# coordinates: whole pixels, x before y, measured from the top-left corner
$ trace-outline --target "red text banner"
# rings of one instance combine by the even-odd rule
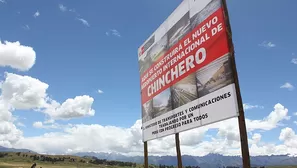
[[[195,72],[201,68],[207,65],[216,59],[220,57],[229,52],[227,41],[226,27],[225,26],[222,8],[219,9],[198,25],[192,31],[182,38],[179,42],[169,49],[169,51],[161,57],[146,71],[145,71],[141,77],[141,91],[142,104],[146,103],[149,100],[182,79]]]

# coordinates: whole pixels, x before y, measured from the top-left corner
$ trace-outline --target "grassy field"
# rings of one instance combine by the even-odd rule
[[[57,165],[51,164],[43,164],[41,163],[40,165],[38,162],[36,168],[41,168],[39,167],[46,168],[76,168],[80,167],[97,168],[101,166],[88,166],[84,165],[84,166],[66,165],[62,165],[56,164]],[[24,163],[2,163],[4,162],[0,163],[0,168],[30,168],[32,164]],[[103,167],[102,165],[101,167]]]
[[[127,168],[129,167],[115,166],[97,165],[87,164],[62,164],[60,163],[56,164],[38,163],[37,164],[36,168],[41,168],[39,167],[46,168]],[[32,164],[27,163],[15,162],[0,162],[0,168],[30,168]],[[141,168],[140,164],[139,166],[138,164],[137,168]]]
[[[127,168],[129,167],[111,166],[101,165],[83,164],[75,164],[59,163],[55,164],[39,163],[37,161],[37,165],[36,168],[41,168],[39,167],[46,168]],[[29,163],[13,162],[0,162],[0,168],[30,168],[32,164],[33,163]],[[140,168],[140,166],[136,166],[139,168]]]
[[[297,166],[270,166],[272,167],[267,167],[270,168],[297,168]]]
[[[36,168],[41,168],[39,167],[46,168],[127,168],[127,166],[119,166],[100,164],[95,164],[89,163],[94,160],[91,158],[85,158],[75,156],[59,155],[44,155],[32,153],[22,153],[4,152],[0,152],[0,168],[30,168],[31,166],[34,162],[37,164]],[[54,161],[46,161],[36,160],[32,159],[35,157],[45,157],[48,159],[55,159],[57,160],[53,162]],[[137,166],[133,168],[140,168],[143,166],[139,165],[135,165]],[[63,161],[56,161],[63,158]]]
[[[76,164],[58,163],[53,164],[49,163],[38,163],[37,161],[37,165],[36,168],[41,168],[39,167],[46,168],[84,168],[82,167],[91,168],[100,168],[107,167],[103,165],[99,165],[83,164]],[[30,168],[33,163],[18,162],[14,162],[10,161],[11,162],[0,162],[0,168]],[[119,167],[113,166],[107,166],[110,168],[117,168]]]
[[[114,166],[96,165],[75,165],[57,164],[56,165],[50,164],[46,164],[42,163],[40,164],[38,163],[36,167],[37,168],[41,168],[39,167],[46,168],[122,168],[124,167]],[[0,168],[30,168],[31,164],[25,163],[6,163],[0,162]],[[297,166],[273,166],[271,167],[267,167],[270,168],[297,168]],[[138,166],[138,168],[142,167],[140,166]]]
[[[36,168],[90,168],[128,168],[128,166],[111,165],[101,164],[93,164],[89,162],[94,161],[92,158],[79,157],[75,156],[59,155],[43,155],[31,153],[19,153],[5,152],[7,153],[0,152],[0,168],[30,168],[33,163],[37,163],[37,164]],[[63,157],[63,161],[49,161],[33,160],[34,156],[43,157],[54,159],[62,159]],[[266,167],[269,168],[297,168],[297,166],[272,166],[270,167]],[[139,164],[137,164],[135,168],[143,168],[143,165]],[[154,166],[150,165],[150,168],[157,168],[157,166]]]

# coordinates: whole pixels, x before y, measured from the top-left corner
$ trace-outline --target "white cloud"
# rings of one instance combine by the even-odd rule
[[[286,83],[280,86],[280,88],[282,88],[283,90],[283,88],[287,89],[291,91],[294,90],[294,86],[290,83],[286,82]]]
[[[85,95],[81,96],[77,96],[73,99],[68,99],[61,104],[56,101],[49,98],[47,94],[47,90],[49,85],[35,78],[28,76],[23,76],[11,73],[5,73],[5,79],[2,85],[2,93],[1,97],[4,102],[12,108],[15,109],[27,110],[34,109],[37,111],[41,111],[47,114],[51,118],[48,120],[57,119],[68,119],[81,117],[86,116],[94,116],[95,110],[91,108],[94,100],[92,97]]]
[[[271,130],[281,125],[281,121],[289,119],[288,114],[288,109],[286,108],[282,105],[278,103],[274,106],[274,110],[266,117],[260,120],[254,120],[246,119],[246,123],[247,131],[251,132],[256,130],[267,131]],[[239,131],[238,122],[237,118],[234,118],[220,122],[219,123],[207,126],[209,128],[215,128],[219,129],[218,134],[220,136],[226,138],[226,142],[230,143],[234,141],[239,141]]]
[[[76,13],[76,10],[74,9],[69,9],[69,12],[73,12]]]
[[[35,127],[54,129],[61,129],[61,125],[54,123],[54,119],[68,119],[80,117],[85,116],[93,116],[95,112],[91,107],[94,99],[89,96],[78,96],[73,99],[67,99],[64,103],[60,104],[54,100],[50,99],[47,95],[48,84],[47,84],[29,76],[23,76],[11,73],[5,73],[4,77],[6,78],[1,82],[0,109],[0,146],[13,147],[19,140],[24,139],[22,131],[17,128],[16,125],[23,127],[24,125],[20,122],[15,123],[18,119],[12,115],[12,111],[17,110],[31,110],[42,111],[46,113],[50,117],[44,125],[42,122],[37,122],[32,125]]]
[[[291,61],[291,63],[296,64],[297,64],[297,58],[293,58]]]
[[[281,132],[280,137],[279,135],[279,140],[284,141],[291,140],[289,139],[294,139],[295,133],[291,128],[285,127],[287,128],[282,129]]]
[[[6,41],[5,40],[3,44],[1,41],[0,39],[0,66],[2,66],[3,67],[8,66],[12,68],[17,69],[21,71],[26,71],[32,68],[35,63],[36,58],[36,54],[32,47],[28,46],[21,45],[19,41],[15,42],[10,42]]]
[[[6,121],[0,121],[0,146],[10,147],[20,140],[20,139],[23,135],[22,131],[16,128],[16,127],[12,122]]]
[[[43,127],[43,123],[39,121],[38,122],[34,122],[33,125],[33,127],[38,128],[42,128]]]
[[[111,29],[111,30],[106,32],[106,35],[109,36],[110,34],[118,37],[121,37],[121,35],[119,31],[115,29]]]
[[[259,45],[259,46],[267,48],[272,48],[277,46],[271,42],[264,41],[260,44]]]
[[[294,115],[297,116],[297,112],[295,112]]]
[[[0,0],[0,3],[6,3],[6,1],[4,0]]]
[[[59,124],[55,123],[49,124],[44,123],[46,124],[44,124],[40,121],[35,122],[33,123],[33,127],[41,129],[41,128],[44,129],[58,129],[62,128]]]
[[[22,28],[26,30],[30,30],[30,29],[29,25],[24,25]]]
[[[137,120],[133,126],[129,128],[124,128],[112,126],[104,126],[97,124],[87,125],[81,124],[64,127],[64,132],[53,132],[38,136],[26,138],[22,138],[16,146],[16,147],[27,148],[43,153],[65,153],[66,151],[77,152],[85,151],[104,152],[117,152],[129,155],[141,155],[143,152],[143,148],[141,128],[141,120]],[[203,127],[180,133],[181,148],[183,154],[196,155],[205,155],[211,153],[217,153],[227,155],[241,155],[240,142],[238,126],[238,122],[236,118]],[[282,120],[287,119],[288,110],[280,104],[276,104],[273,111],[268,116],[261,120],[254,120],[246,119],[247,127],[248,132],[259,130],[270,130],[279,126]],[[258,133],[254,133],[250,141],[251,147],[251,155],[276,154],[297,153],[293,149],[289,148],[285,142],[283,145],[277,145],[261,143],[262,135]],[[148,142],[149,151],[151,155],[176,155],[175,146],[174,135],[151,141]],[[216,137],[212,137],[209,141],[202,141],[208,130],[218,130]],[[88,139],[88,143],[85,143],[85,139]],[[55,138],[55,142],[51,140]],[[97,144],[105,144],[103,145],[95,145]]]
[[[36,18],[36,17],[40,16],[40,12],[38,11],[36,11],[33,16]]]
[[[60,4],[58,6],[60,10],[60,11],[65,12],[72,12],[76,13],[76,10],[74,9],[68,9],[68,7],[64,6],[66,5]]]
[[[102,90],[98,89],[98,93],[100,94],[104,93]]]
[[[93,125],[76,125],[72,127],[65,129],[64,133],[49,133],[39,137],[25,138],[19,142],[18,146],[23,146],[41,152],[63,153],[69,149],[75,152],[76,151],[123,151],[127,152],[132,151],[141,151],[141,146],[142,144],[140,140],[141,137],[140,126],[141,123],[138,121],[134,126],[138,125],[138,127],[126,129],[117,127],[109,126],[103,126],[95,124]],[[84,143],[86,139],[88,139],[88,143]],[[104,145],[94,145],[99,143]],[[50,140],[55,138],[55,141]]]
[[[252,143],[257,144],[261,141],[262,135],[258,133],[255,133],[252,137]]]
[[[75,9],[70,9],[64,5],[63,4],[59,4],[59,7],[60,11],[65,12],[70,12],[76,15],[76,20],[77,20],[83,24],[84,25],[88,27],[90,27],[90,25],[88,21],[82,18],[77,18],[81,16],[80,15]]]
[[[2,99],[0,96],[0,122],[3,121],[12,121],[13,119],[11,112],[10,113],[9,108],[6,104]]]
[[[59,4],[59,8],[62,12],[66,12],[67,11],[67,7],[62,4]]]
[[[55,121],[56,120],[50,119],[47,120],[43,122],[46,124],[53,124]]]
[[[278,103],[274,106],[274,111],[271,112],[268,116],[261,120],[249,120],[247,119],[248,130],[251,131],[258,129],[259,130],[270,130],[274,128],[275,128],[281,124],[280,122],[283,120],[289,120],[288,111],[289,110],[282,105]]]
[[[285,127],[287,128],[282,129],[279,137],[279,140],[284,141],[284,144],[288,147],[295,149],[297,149],[297,136],[292,128],[291,128]]]
[[[257,105],[253,105],[245,103],[244,105],[243,103],[243,106],[244,110],[248,110],[258,108],[262,109],[265,107]]]
[[[292,154],[292,155],[296,154],[296,148],[294,149],[288,147],[288,146],[281,144],[282,145],[278,145],[272,144],[264,143],[260,145],[256,144],[252,144],[250,148],[250,154],[251,156],[266,155],[281,155]]]
[[[21,122],[17,122],[17,124],[16,125],[20,127],[27,127]]]
[[[121,34],[119,33],[120,32],[114,29],[111,30],[113,35],[119,37],[121,37]]]
[[[45,106],[46,102],[47,95],[46,91],[49,87],[48,84],[42,82],[37,79],[33,78],[29,76],[24,76],[18,75],[11,73],[5,73],[5,80],[2,85],[2,96],[3,100],[8,102],[13,108],[18,109],[26,109],[26,110],[34,108],[41,108]]]
[[[55,101],[52,101],[52,103],[47,105],[45,110],[43,111],[46,113],[53,119],[69,119],[87,116],[94,116],[95,114],[95,110],[91,108],[94,101],[94,100],[92,97],[85,95],[81,96],[77,96],[73,99],[68,99],[60,105],[60,104]]]
[[[0,146],[11,147],[23,136],[22,131],[18,129],[17,128],[13,123],[14,119],[11,112],[10,113],[9,108],[7,104],[3,101],[1,95],[0,98]]]
[[[82,18],[75,18],[82,23],[84,25],[88,27],[90,27],[90,26],[88,22],[88,21]]]

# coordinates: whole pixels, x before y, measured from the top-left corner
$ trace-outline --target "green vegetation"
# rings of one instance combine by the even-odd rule
[[[66,155],[46,155],[31,153],[24,153],[16,152],[18,153],[8,152],[0,152],[0,168],[30,168],[33,163],[37,164],[36,168],[93,168],[143,168],[143,165],[129,162],[113,161],[109,161],[92,157],[81,157]],[[157,165],[159,166],[150,165],[149,168],[176,168],[173,166]],[[267,168],[297,168],[297,166],[272,166],[270,167],[264,167]],[[194,168],[189,166],[185,166],[185,168]]]
[[[113,161],[109,161],[95,158],[91,157],[81,157],[66,155],[46,155],[31,153],[24,153],[16,152],[18,153],[8,152],[0,152],[0,168],[30,168],[33,163],[37,164],[36,168],[41,168],[39,167],[48,168],[77,168],[81,167],[92,168],[105,167],[109,168],[128,167],[138,168],[142,167],[141,165],[137,165],[136,163],[127,162]]]
[[[297,168],[297,166],[269,166],[271,167],[267,167],[270,168]]]

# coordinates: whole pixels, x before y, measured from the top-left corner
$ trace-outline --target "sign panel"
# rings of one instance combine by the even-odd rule
[[[238,116],[238,109],[237,98],[231,65],[231,58],[228,42],[222,4],[221,0],[183,0],[182,2],[160,27],[139,47],[138,54],[141,90],[142,116],[142,121],[143,141],[147,141],[209,124]]]

